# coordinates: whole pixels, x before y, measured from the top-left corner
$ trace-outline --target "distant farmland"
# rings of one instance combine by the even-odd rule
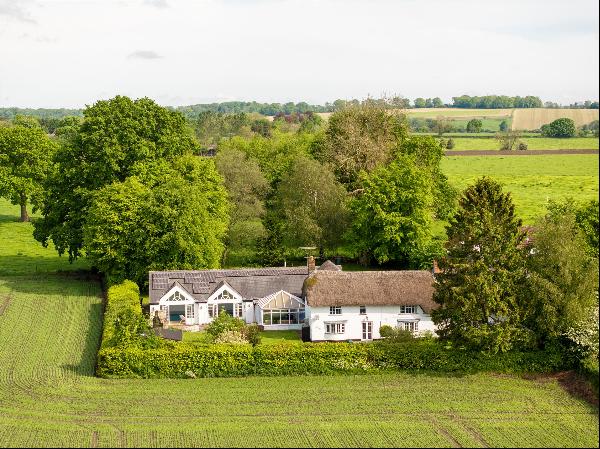
[[[419,108],[404,110],[410,118],[431,118],[444,117],[457,124],[464,125],[464,123],[457,123],[476,118],[481,119],[484,123],[484,128],[495,128],[503,119],[511,123],[511,128],[515,130],[537,130],[544,124],[548,124],[554,120],[565,117],[573,119],[578,127],[599,119],[599,109],[558,109],[536,108],[512,109],[471,109],[449,108]],[[332,113],[318,113],[322,118],[327,119]]]
[[[578,127],[599,119],[599,109],[558,109],[532,108],[530,109],[515,109],[513,113],[512,129],[529,130],[539,129],[542,125],[547,124],[559,118],[572,118]]]

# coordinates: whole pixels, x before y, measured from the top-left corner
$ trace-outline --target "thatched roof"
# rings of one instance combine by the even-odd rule
[[[319,270],[326,271],[324,270],[333,271],[341,271],[341,267],[335,264],[330,260],[326,260],[318,269]]]
[[[419,305],[427,314],[438,305],[432,299],[434,288],[434,279],[431,271],[369,271],[353,272],[317,270],[308,277],[304,283],[303,290],[308,306],[318,307],[340,305]]]

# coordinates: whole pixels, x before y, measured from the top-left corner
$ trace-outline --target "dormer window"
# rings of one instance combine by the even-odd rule
[[[413,314],[417,313],[417,306],[413,305],[402,305],[404,306],[400,306],[400,314]]]

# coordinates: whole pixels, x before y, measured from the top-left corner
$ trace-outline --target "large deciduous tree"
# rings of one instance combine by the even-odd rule
[[[330,116],[323,144],[316,149],[315,154],[320,161],[331,165],[338,180],[350,190],[359,188],[358,178],[361,171],[371,172],[378,166],[389,162],[393,156],[393,151],[397,146],[400,140],[407,136],[408,128],[404,115],[395,110],[390,110],[378,102],[374,101],[366,101],[361,104],[347,106],[336,112]]]
[[[521,220],[517,218],[510,193],[503,193],[500,185],[491,179],[484,177],[465,190],[459,201],[459,208],[447,228],[448,239],[446,256],[439,262],[442,272],[438,276],[433,300],[441,306],[433,312],[433,320],[437,324],[440,337],[468,347],[496,352],[532,344],[532,334],[522,326],[523,316],[520,293],[525,283],[525,265],[524,232],[520,229]]]
[[[36,206],[43,191],[42,184],[50,169],[53,155],[56,150],[56,145],[38,125],[28,127],[22,126],[0,127],[0,195],[9,199],[12,203],[21,206],[21,222],[29,221],[28,204],[32,203]]]
[[[295,246],[315,245],[319,249],[319,253],[323,258],[325,250],[334,250],[340,245],[347,225],[346,190],[335,178],[330,170],[316,161],[305,157],[299,157],[293,164],[289,173],[284,176],[277,188],[275,203],[280,214],[284,219],[284,238],[288,245]]]
[[[361,177],[362,191],[351,201],[350,206],[353,215],[352,228],[356,250],[365,264],[373,256],[380,264],[391,260],[402,261],[413,266],[419,266],[423,261],[423,255],[429,252],[431,241],[431,222],[434,204],[431,179],[427,172],[415,164],[415,156],[399,155],[393,162],[386,166],[380,166],[369,174],[363,172]]]
[[[222,242],[227,229],[228,209],[227,195],[213,162],[189,155],[169,161],[164,160],[151,163],[122,182],[114,182],[94,192],[85,218],[84,231],[84,250],[95,266],[105,273],[110,283],[131,279],[142,285],[147,283],[148,270],[218,268],[224,246]]]
[[[575,213],[567,211],[559,214],[550,214],[536,222],[531,246],[532,250],[527,260],[528,276],[527,280],[526,301],[523,308],[527,315],[527,325],[537,336],[538,344],[542,345],[564,334],[569,328],[574,326],[585,317],[596,304],[596,296],[598,288],[598,260],[587,252],[586,239],[577,225]]]
[[[77,131],[59,150],[55,155],[56,169],[47,179],[42,213],[43,217],[35,222],[34,237],[45,245],[52,240],[59,254],[68,253],[71,261],[80,256],[83,245],[83,224],[94,192],[114,182],[122,182],[142,165],[162,158],[172,159],[195,149],[197,145],[183,116],[179,113],[161,107],[148,98],[133,100],[121,95],[110,100],[100,101],[84,110],[84,119]]]
[[[232,148],[220,150],[215,159],[216,168],[223,178],[231,203],[231,218],[225,242],[225,250],[223,254],[223,263],[227,264],[229,251],[241,252],[255,248],[259,238],[265,236],[265,230],[261,220],[265,213],[265,199],[270,187],[257,162],[247,156],[244,152]]]

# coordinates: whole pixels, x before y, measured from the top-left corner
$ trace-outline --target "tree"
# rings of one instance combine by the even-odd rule
[[[425,108],[426,106],[426,100],[423,98],[419,97],[414,100],[414,107],[417,108]]]
[[[520,131],[512,130],[506,130],[508,131],[497,133],[496,138],[500,143],[500,150],[509,151],[513,150],[520,142],[521,135]]]
[[[17,114],[14,118],[12,122],[12,126],[20,126],[25,128],[29,128],[42,129],[39,120],[33,116]]]
[[[592,200],[583,204],[579,204],[572,198],[566,198],[563,202],[550,201],[547,207],[548,212],[546,216],[553,220],[557,220],[564,216],[574,216],[577,227],[584,238],[586,243],[586,251],[591,257],[598,258],[599,250],[599,204],[598,200]]]
[[[432,104],[434,108],[439,108],[444,107],[444,105],[442,101],[439,97],[436,97],[432,99]]]
[[[413,267],[421,265],[424,254],[429,252],[431,244],[431,219],[434,201],[428,172],[417,166],[414,156],[399,155],[396,159],[388,165],[379,167],[369,174],[362,172],[361,181],[364,190],[351,201],[350,206],[352,214],[352,231],[356,249],[364,261],[374,257],[380,264],[392,260],[401,261]]]
[[[571,137],[575,137],[577,132],[576,128],[575,123],[572,119],[568,118],[560,118],[546,125],[542,125],[541,130],[543,136],[548,137],[564,138]]]
[[[483,122],[481,120],[477,119],[471,119],[467,124],[467,125],[466,129],[468,133],[477,133],[481,132],[483,126]]]
[[[394,110],[390,110],[380,103],[373,101],[369,101],[357,106],[349,106],[334,113],[330,116],[323,145],[316,150],[316,157],[323,163],[331,165],[338,180],[350,189],[358,188],[358,178],[361,170],[370,172],[380,165],[389,162],[392,157],[393,150],[403,138],[407,136],[408,128],[404,115]]]
[[[10,200],[12,204],[20,205],[21,212],[20,221],[25,222],[30,220],[27,208],[29,203],[33,203],[35,209],[38,205],[43,191],[42,185],[51,167],[51,161],[57,145],[50,140],[40,126],[26,127],[19,125],[10,127],[0,127],[0,195]]]
[[[504,132],[506,132],[508,129],[508,122],[506,120],[502,120],[500,124],[499,125],[499,131]]]
[[[218,153],[215,159],[216,168],[223,178],[226,189],[232,206],[231,210],[229,227],[225,241],[225,249],[223,253],[223,264],[226,264],[228,253],[232,250],[237,252],[254,249],[259,238],[265,235],[265,231],[261,219],[265,213],[265,207],[264,202],[270,187],[257,162],[249,158],[244,152],[234,149],[224,149]]]
[[[43,217],[35,222],[34,237],[44,245],[52,240],[59,254],[68,253],[71,261],[80,256],[83,245],[83,223],[94,192],[114,182],[122,182],[142,165],[160,159],[172,159],[198,148],[184,117],[181,114],[159,106],[147,97],[133,101],[126,97],[118,96],[110,100],[100,101],[84,110],[84,120],[72,138],[59,148],[55,156],[55,169],[46,181],[42,212]]]
[[[293,164],[290,172],[284,176],[278,186],[275,200],[276,206],[284,220],[284,237],[289,246],[301,246],[314,245],[318,247],[320,255],[324,257],[325,250],[334,250],[340,245],[347,225],[346,190],[335,178],[332,172],[318,162],[306,157],[299,157]]]
[[[446,256],[441,259],[439,265],[442,272],[436,276],[437,281],[433,300],[441,306],[431,314],[438,328],[437,334],[442,338],[471,348],[498,352],[529,344],[532,336],[522,325],[522,311],[520,307],[520,291],[525,280],[525,252],[523,248],[524,234],[520,229],[521,220],[517,218],[510,193],[503,193],[500,185],[489,178],[484,177],[465,190],[459,201],[459,208],[446,229],[448,237]]]
[[[451,131],[453,126],[449,123],[448,119],[442,116],[438,116],[436,120],[434,129],[436,133],[437,131],[438,136],[442,136],[443,134]]]
[[[140,285],[147,284],[149,270],[217,268],[220,262],[228,220],[228,206],[226,192],[212,160],[202,159],[192,156],[186,156],[169,161],[160,160],[148,165],[122,182],[115,182],[92,193],[83,229],[84,237],[84,250],[95,266],[105,273],[110,283],[117,283],[130,278]]]
[[[598,260],[586,253],[586,246],[585,238],[577,226],[575,214],[570,211],[557,216],[547,215],[536,223],[532,241],[530,254],[526,261],[528,270],[526,302],[523,307],[526,312],[526,325],[535,332],[540,346],[561,336],[583,319],[592,307],[596,305],[596,295],[598,287]]]

